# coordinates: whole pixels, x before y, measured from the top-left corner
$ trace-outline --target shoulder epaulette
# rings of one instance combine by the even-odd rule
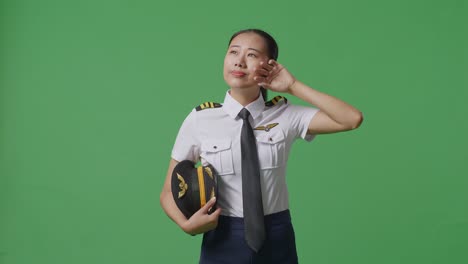
[[[282,101],[284,101],[284,103],[287,103],[287,98],[282,96],[277,96],[272,99],[266,102],[265,101],[265,106],[270,107],[275,105]]]
[[[214,108],[218,108],[223,106],[219,103],[211,102],[206,102],[201,104],[195,108],[197,110],[195,111],[200,111],[205,109]]]

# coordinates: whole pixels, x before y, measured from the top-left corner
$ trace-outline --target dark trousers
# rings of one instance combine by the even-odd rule
[[[264,264],[294,264],[298,263],[295,241],[295,237],[289,210],[286,210],[281,212],[265,216],[266,231],[266,239],[260,251],[256,253],[251,249],[247,245],[244,238],[244,225],[243,218],[234,217],[220,216],[217,228],[204,234],[201,249],[200,264]]]

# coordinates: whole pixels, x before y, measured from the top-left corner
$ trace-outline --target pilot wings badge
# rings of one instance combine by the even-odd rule
[[[268,124],[265,126],[259,126],[253,129],[256,130],[262,130],[267,132],[271,130],[271,129],[275,127],[280,123],[270,123],[272,124]]]

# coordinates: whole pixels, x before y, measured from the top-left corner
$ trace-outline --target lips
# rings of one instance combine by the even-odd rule
[[[246,75],[246,73],[239,71],[232,71],[231,74],[236,77],[242,77]]]

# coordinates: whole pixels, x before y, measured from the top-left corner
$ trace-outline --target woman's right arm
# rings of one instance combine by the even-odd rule
[[[198,211],[191,217],[188,220],[184,215],[179,209],[174,201],[171,189],[171,180],[172,172],[174,168],[179,162],[171,158],[169,165],[165,182],[162,190],[160,196],[160,202],[163,209],[168,216],[185,232],[192,235],[203,233],[216,228],[221,209],[217,208],[212,214],[208,214],[208,210],[214,205],[216,197],[207,202],[207,204]]]

